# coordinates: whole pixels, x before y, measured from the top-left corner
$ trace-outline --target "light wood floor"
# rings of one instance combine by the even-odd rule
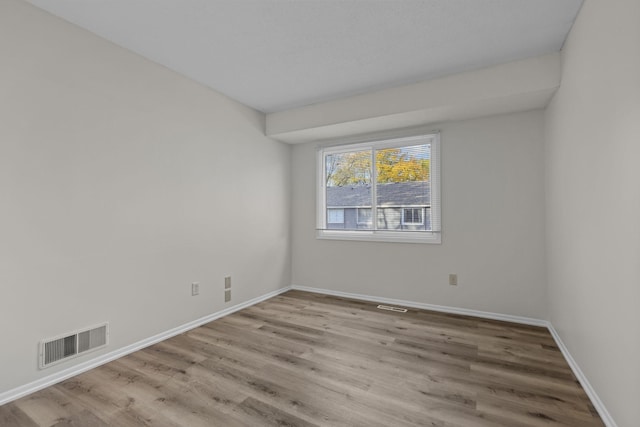
[[[1,407],[0,426],[12,426],[224,426],[510,426],[604,426],[546,329],[418,310],[402,314],[377,310],[376,304],[297,291],[289,292],[125,357]]]

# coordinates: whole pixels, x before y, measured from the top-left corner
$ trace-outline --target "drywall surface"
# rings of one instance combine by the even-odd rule
[[[547,248],[550,319],[574,358],[619,426],[636,427],[640,418],[640,332],[640,165],[640,56],[637,49],[640,36],[640,2],[635,0],[602,2],[586,0],[564,48],[562,84],[546,113],[546,140]]]
[[[301,144],[293,146],[292,163],[292,268],[293,284],[345,292],[545,319],[546,290],[544,258],[543,133],[543,114],[540,109],[535,111],[441,124],[437,128],[441,130],[442,169],[442,245],[322,240],[316,239],[316,166],[317,144]],[[448,286],[448,273],[457,273],[459,285]]]
[[[553,53],[540,56],[439,78],[348,97],[284,111],[267,114],[266,121],[267,135],[287,143],[301,143],[349,135],[384,131],[447,121],[463,120],[544,108],[560,84],[560,53]]]
[[[264,115],[58,19],[20,0],[5,0],[0,3],[0,267],[0,393],[225,308],[224,277],[231,274],[234,305],[290,284],[289,214],[290,208],[290,147],[264,137]],[[106,321],[110,322],[110,346],[104,350],[42,371],[37,370],[38,340]],[[195,281],[200,283],[200,296],[191,297],[191,285]]]

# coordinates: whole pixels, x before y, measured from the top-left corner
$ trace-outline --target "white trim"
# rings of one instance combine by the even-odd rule
[[[371,207],[371,216],[372,220],[370,229],[376,230],[379,228],[378,223],[378,197],[377,195],[378,191],[377,176],[378,178],[377,161],[377,152],[379,145],[383,142],[379,142],[371,147],[370,159],[371,165],[371,181],[370,185],[371,191],[371,197],[370,201]]]
[[[315,185],[316,193],[316,229],[327,229],[327,221],[325,209],[326,207],[326,170],[325,157],[323,153],[323,148],[318,148],[316,154],[316,187]]]
[[[418,133],[414,130],[408,134],[392,137],[371,136],[371,139],[348,144],[330,145],[321,145],[317,147],[316,196],[316,239],[384,242],[441,244],[440,171],[440,132]],[[430,205],[431,230],[424,232],[420,230],[403,230],[395,232],[378,229],[377,222],[377,212],[380,207],[373,203],[376,199],[377,185],[374,180],[377,175],[376,152],[380,150],[409,146],[413,144],[428,144],[430,152]],[[326,200],[327,185],[326,166],[326,155],[371,150],[371,184],[372,218],[371,229],[357,231],[346,229],[329,228]],[[407,223],[407,225],[425,224],[425,213],[424,208],[422,212],[423,223]],[[404,225],[404,211],[401,211],[401,224]]]
[[[27,384],[12,389],[0,394],[0,406],[17,399],[60,382],[64,380],[82,373],[149,346],[185,332],[268,299],[283,293],[291,289],[291,287],[287,286],[217,312],[184,324],[161,333],[116,350],[42,378]]]
[[[316,239],[353,241],[368,241],[398,243],[412,243],[441,244],[441,237],[440,233],[419,230],[411,231],[395,231],[362,229],[354,230],[348,229],[325,229],[316,231]]]
[[[421,125],[397,129],[364,133],[348,136],[340,136],[328,138],[321,138],[308,142],[314,142],[317,148],[328,148],[349,145],[355,145],[359,144],[364,145],[383,140],[388,140],[423,135],[440,134],[442,129]]]
[[[567,362],[588,396],[604,423],[608,427],[617,427],[617,425],[601,400],[589,382],[587,378],[571,355],[568,349],[562,340],[560,336],[551,323],[549,321],[548,328],[551,334]]]
[[[550,322],[546,320],[510,315],[453,307],[428,304],[410,301],[343,292],[326,289],[295,285],[291,285],[291,289],[367,301],[384,303],[414,308],[471,316],[488,319],[505,321],[522,324],[535,326],[546,327],[549,331],[569,366],[585,391],[591,402],[603,421],[606,427],[617,427],[617,425],[594,389],[589,382],[587,378],[569,352],[558,333]]]
[[[430,147],[430,158],[435,158],[436,162],[430,161],[430,179],[430,202],[429,206],[430,210],[430,220],[431,230],[435,232],[442,232],[442,193],[441,170],[443,163],[441,149],[441,134],[438,132]]]
[[[348,293],[339,291],[295,285],[292,285],[291,289],[329,295],[366,301],[375,302],[434,311],[471,316],[483,318],[517,323],[536,326],[547,327],[549,323],[547,321],[538,319],[518,316],[487,312],[469,309],[423,303],[411,301],[358,294]]]

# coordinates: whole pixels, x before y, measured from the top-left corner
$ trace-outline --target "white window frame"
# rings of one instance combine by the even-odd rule
[[[441,240],[440,163],[441,165],[440,136],[439,132],[431,132],[393,138],[383,138],[373,139],[363,142],[341,145],[319,147],[317,155],[317,210],[316,217],[317,239],[323,239],[388,242],[441,244]],[[371,150],[372,156],[372,174],[376,177],[374,153],[374,149],[394,148],[422,144],[430,144],[430,194],[431,198],[430,211],[431,231],[419,230],[342,230],[328,229],[326,221],[326,178],[325,155],[336,154],[364,150]],[[372,226],[375,222],[377,217],[377,207],[372,205]],[[376,186],[372,178],[372,200],[376,200]],[[401,217],[404,219],[404,210]],[[423,211],[423,224],[425,213]]]

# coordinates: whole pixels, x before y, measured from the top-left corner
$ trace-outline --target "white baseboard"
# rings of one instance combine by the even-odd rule
[[[349,293],[319,288],[315,288],[303,286],[292,285],[292,289],[317,293],[360,300],[390,304],[413,308],[456,314],[517,323],[536,326],[547,327],[548,321],[532,318],[510,315],[446,306],[436,305],[410,301],[358,294]]]
[[[7,391],[0,394],[0,406],[52,385],[124,356],[195,328],[278,295],[291,289],[291,286],[287,286],[217,312],[195,320],[132,344],[105,354],[24,385]]]
[[[454,314],[465,315],[495,320],[499,320],[529,325],[545,327],[548,329],[570,367],[582,386],[600,416],[607,427],[617,427],[617,425],[580,368],[571,355],[557,332],[550,321],[544,320],[468,309],[428,304],[424,303],[358,294],[348,293],[339,291],[295,285],[291,285],[292,289],[323,294],[366,301],[382,303]]]
[[[613,418],[604,405],[575,360],[573,358],[559,335],[551,323],[549,322],[548,328],[567,362],[588,396],[600,416],[607,427],[618,427]]]

